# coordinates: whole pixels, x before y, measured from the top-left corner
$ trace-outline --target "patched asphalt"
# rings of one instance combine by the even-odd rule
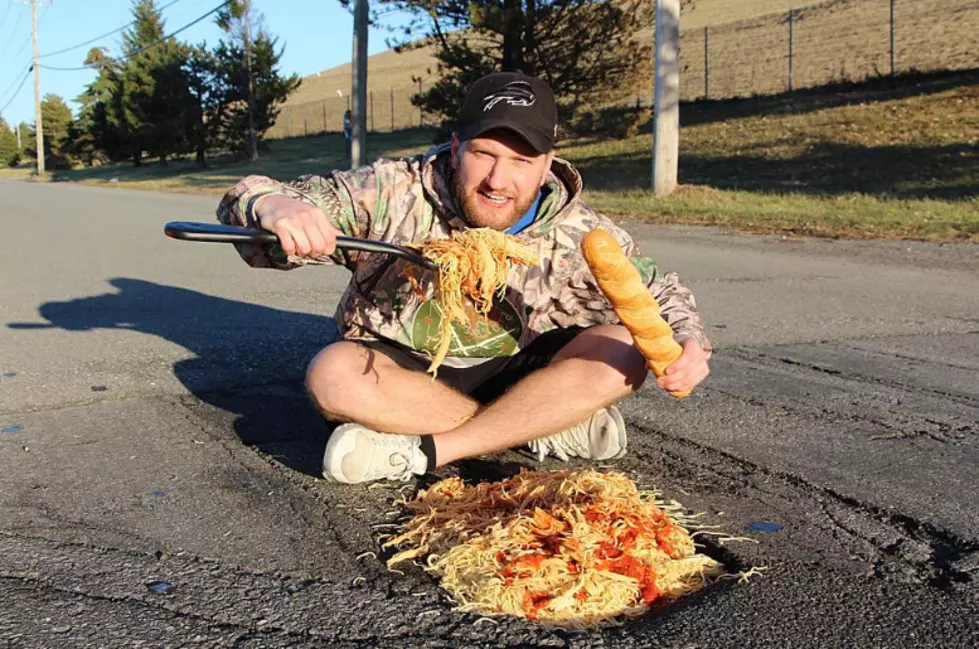
[[[630,430],[628,455],[611,466],[679,501],[740,542],[709,541],[706,550],[735,572],[765,567],[745,584],[731,579],[632,623],[596,632],[567,632],[524,621],[457,613],[434,581],[418,567],[388,572],[379,542],[397,513],[398,483],[375,487],[330,485],[316,475],[329,430],[312,409],[301,387],[304,364],[336,334],[330,318],[348,275],[341,269],[310,268],[287,273],[248,269],[229,246],[168,241],[161,229],[166,220],[213,220],[214,198],[1,182],[0,209],[5,231],[0,258],[0,523],[0,646],[19,647],[725,647],[971,647],[979,645],[979,513],[974,496],[979,474],[979,247],[908,242],[840,242],[732,235],[710,230],[624,224],[664,269],[673,269],[694,290],[716,348],[710,379],[689,399],[677,402],[647,387],[621,405]],[[442,471],[477,481],[538,465],[517,452],[457,464]]]

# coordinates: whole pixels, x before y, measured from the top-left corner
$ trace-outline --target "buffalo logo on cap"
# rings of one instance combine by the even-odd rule
[[[532,90],[530,84],[525,81],[511,81],[498,91],[485,95],[483,99],[484,103],[483,111],[485,112],[490,110],[501,101],[505,101],[512,106],[518,106],[529,107],[534,105],[536,101],[536,96]]]

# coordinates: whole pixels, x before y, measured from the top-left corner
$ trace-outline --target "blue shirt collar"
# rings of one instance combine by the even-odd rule
[[[506,230],[506,234],[516,234],[527,228],[535,221],[540,204],[542,200],[543,192],[539,190],[534,202],[526,213],[512,226]]]

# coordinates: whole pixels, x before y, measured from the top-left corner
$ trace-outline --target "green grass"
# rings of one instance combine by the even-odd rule
[[[633,190],[614,192],[596,190],[586,192],[585,199],[597,209],[606,213],[632,217],[655,223],[675,223],[718,226],[744,232],[844,238],[885,239],[914,239],[938,241],[979,241],[979,198],[956,202],[927,199],[888,199],[861,194],[819,195],[722,190],[684,185],[674,196],[660,200],[647,192]]]
[[[171,160],[165,167],[154,161],[148,161],[138,168],[125,163],[47,173],[47,179],[54,182],[76,182],[90,185],[187,193],[221,193],[244,176],[251,174],[260,174],[283,180],[293,179],[304,174],[329,172],[344,165],[345,147],[342,138],[334,133],[314,137],[269,141],[269,151],[263,151],[258,162],[237,161],[227,156],[210,157],[208,169],[198,170],[191,158]],[[426,130],[413,130],[394,133],[382,133],[371,135],[367,157],[371,160],[380,157],[398,157],[415,153],[431,146],[432,134]],[[0,177],[27,178],[30,174],[29,169],[0,170]]]
[[[558,153],[575,164],[585,178],[585,199],[597,209],[614,216],[636,218],[658,223],[709,224],[740,231],[835,237],[979,241],[979,71],[904,79],[901,84],[878,82],[757,99],[685,105],[682,110],[680,189],[671,197],[657,198],[649,192],[651,138],[648,133],[621,140],[582,139],[562,142]],[[171,162],[166,168],[151,162],[140,168],[122,165],[53,173],[51,179],[117,187],[219,194],[246,174],[258,173],[285,180],[307,173],[323,173],[343,165],[343,140],[336,134],[269,142],[270,149],[257,164],[215,159],[210,170],[196,171],[191,160]],[[395,157],[425,150],[432,143],[430,130],[416,130],[370,136],[368,158]],[[6,172],[24,177],[23,169]]]

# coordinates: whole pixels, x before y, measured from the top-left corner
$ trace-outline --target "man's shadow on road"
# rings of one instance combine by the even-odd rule
[[[8,328],[24,330],[54,327],[77,332],[89,332],[101,329],[124,329],[157,336],[187,349],[195,356],[175,362],[172,373],[199,400],[234,415],[234,430],[242,442],[272,456],[287,467],[312,475],[320,475],[322,455],[332,426],[323,420],[306,396],[303,378],[306,366],[316,353],[339,336],[332,318],[278,309],[210,295],[192,290],[131,278],[114,278],[108,283],[118,291],[60,302],[45,302],[38,311],[48,324],[8,323]],[[200,415],[221,421],[221,413],[205,408]]]

